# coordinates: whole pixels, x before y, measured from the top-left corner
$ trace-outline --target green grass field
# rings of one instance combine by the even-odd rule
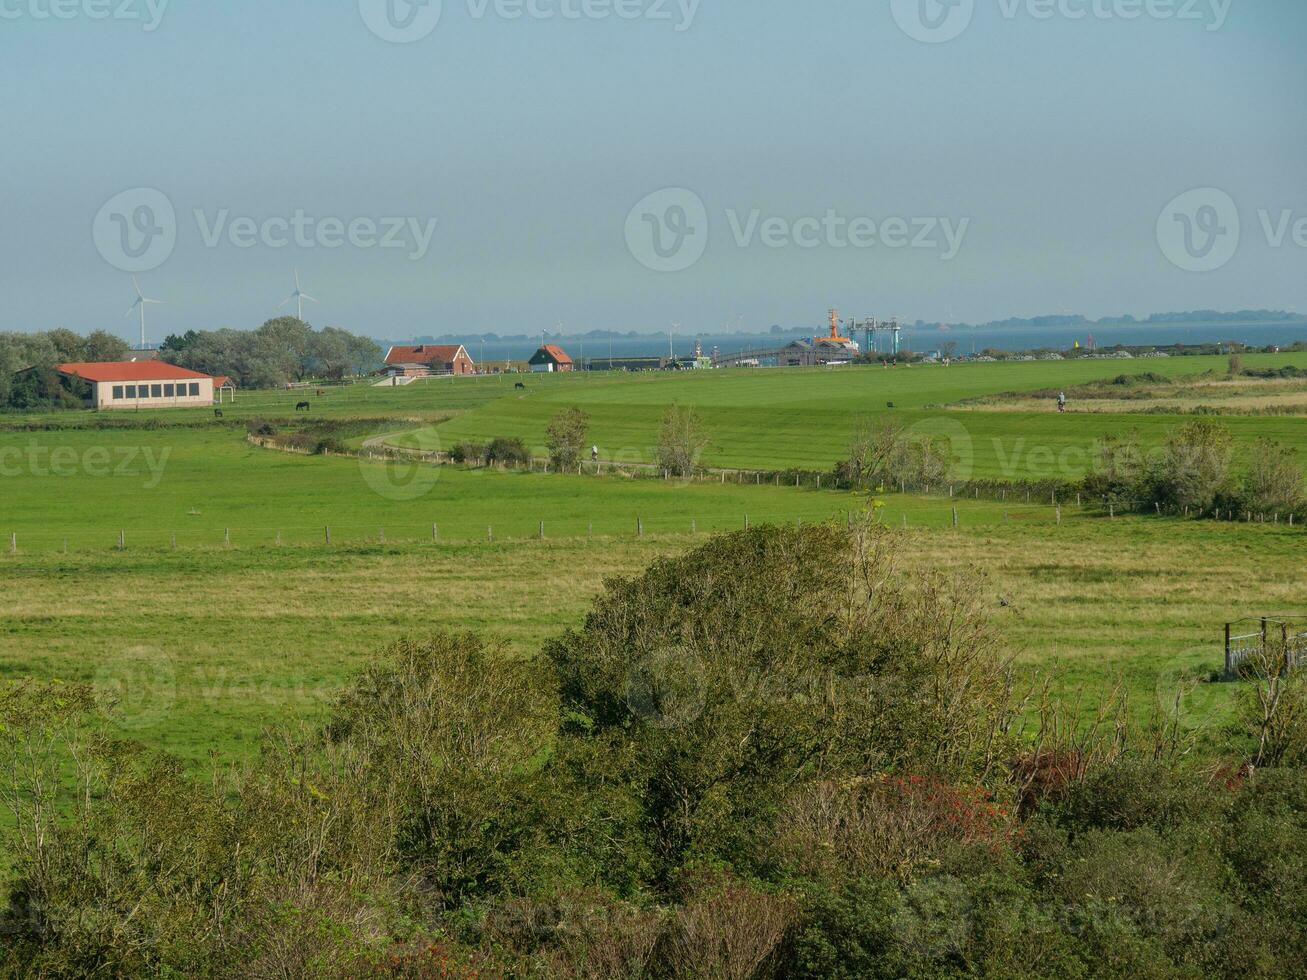
[[[395,445],[431,449],[513,435],[540,449],[548,422],[559,410],[576,404],[592,415],[592,437],[609,461],[651,461],[663,409],[673,403],[693,406],[701,413],[711,443],[702,461],[707,465],[752,469],[829,469],[845,452],[850,435],[861,420],[891,412],[923,432],[951,438],[963,478],[1078,478],[1089,464],[1095,439],[1135,428],[1145,444],[1157,444],[1177,423],[1176,418],[1159,414],[1058,416],[1052,405],[1044,412],[980,412],[940,408],[971,398],[1013,391],[1068,387],[1125,374],[1152,373],[1179,378],[1226,371],[1227,359],[1216,357],[1177,357],[1160,359],[1011,362],[972,365],[792,370],[733,370],[696,373],[537,375],[524,378],[526,392],[515,390],[516,376],[438,379],[395,389],[361,385],[289,392],[248,392],[223,409],[227,419],[295,416],[295,403],[306,398],[313,403],[312,417],[394,419],[387,432]],[[1243,448],[1266,436],[1307,450],[1307,425],[1290,416],[1237,416],[1226,420]],[[1246,355],[1246,367],[1307,367],[1307,354]],[[212,418],[208,410],[141,413],[137,419]]]
[[[302,393],[253,393],[225,409],[226,425],[201,412],[0,421],[0,552],[17,534],[17,554],[0,554],[0,676],[91,680],[122,699],[123,731],[194,760],[249,751],[264,724],[314,717],[349,673],[391,639],[446,626],[500,636],[516,654],[531,656],[545,637],[579,621],[607,576],[635,573],[656,556],[687,549],[709,532],[762,522],[840,520],[869,506],[865,496],[784,486],[496,472],[288,454],[249,445],[242,418],[289,417]],[[1220,630],[1227,618],[1307,609],[1307,584],[1299,573],[1302,529],[1098,516],[1067,507],[1059,524],[1052,506],[888,495],[880,519],[907,532],[911,560],[975,569],[1029,681],[1051,672],[1061,695],[1091,703],[1121,680],[1141,717],[1153,700],[1186,683],[1192,720],[1219,730],[1237,687],[1194,683],[1221,664]],[[574,403],[590,411],[605,457],[647,458],[665,404],[695,404],[714,440],[708,463],[744,467],[831,467],[858,418],[890,410],[933,426],[964,425],[978,476],[1068,476],[1088,458],[1068,457],[1067,472],[1039,472],[1038,461],[1131,426],[1159,440],[1178,417],[941,411],[927,407],[980,395],[1073,384],[1135,370],[1194,374],[1225,369],[1219,359],[1177,358],[1168,361],[1049,363],[933,368],[529,378],[525,395],[500,378],[439,381],[393,390],[358,386],[311,394],[315,416],[374,419],[377,434],[405,433],[414,444],[515,434],[537,444],[552,413]],[[1303,445],[1303,419],[1248,416],[1225,419],[1245,447],[1261,435]],[[1294,363],[1287,354],[1249,362]]]

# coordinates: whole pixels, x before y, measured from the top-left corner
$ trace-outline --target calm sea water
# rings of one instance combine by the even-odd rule
[[[1278,345],[1288,346],[1298,341],[1307,341],[1307,324],[1144,324],[1085,327],[1021,328],[959,328],[948,331],[933,329],[920,330],[904,328],[901,342],[906,349],[926,352],[938,350],[949,342],[956,343],[959,354],[991,348],[1011,351],[1046,348],[1071,349],[1077,341],[1086,346],[1091,333],[1098,348],[1120,345],[1136,346],[1236,342],[1258,346]],[[549,342],[563,346],[573,358],[600,361],[606,358],[659,357],[668,355],[668,337],[653,335],[609,341],[549,336]],[[706,334],[700,337],[705,354],[717,347],[726,354],[755,349],[780,347],[804,335],[797,333],[773,334]],[[539,343],[533,341],[471,341],[466,344],[474,360],[525,360],[534,353]],[[694,336],[676,338],[673,348],[678,356],[689,356],[694,350]]]

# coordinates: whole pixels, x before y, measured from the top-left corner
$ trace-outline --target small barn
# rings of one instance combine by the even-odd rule
[[[529,361],[530,370],[534,373],[547,373],[570,372],[575,371],[575,366],[571,357],[560,347],[556,345],[544,345],[535,353]]]
[[[463,345],[416,345],[391,347],[386,356],[386,374],[391,377],[463,376],[475,374],[475,365]]]

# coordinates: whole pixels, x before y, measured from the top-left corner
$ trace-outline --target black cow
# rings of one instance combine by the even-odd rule
[[[515,390],[526,390],[526,385],[520,382],[515,385]]]
[[[224,417],[224,412],[220,409],[215,409],[215,417],[220,419]]]
[[[307,412],[311,410],[311,406],[310,402],[306,401],[301,401],[296,406],[296,412],[303,411]]]

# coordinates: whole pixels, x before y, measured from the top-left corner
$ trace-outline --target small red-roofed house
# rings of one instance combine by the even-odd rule
[[[471,375],[475,373],[475,365],[463,345],[413,345],[391,347],[386,356],[386,373],[393,377],[423,377],[445,375]]]
[[[575,365],[571,358],[560,346],[548,344],[541,347],[532,357],[529,362],[530,370],[535,373],[570,372],[575,370]]]

